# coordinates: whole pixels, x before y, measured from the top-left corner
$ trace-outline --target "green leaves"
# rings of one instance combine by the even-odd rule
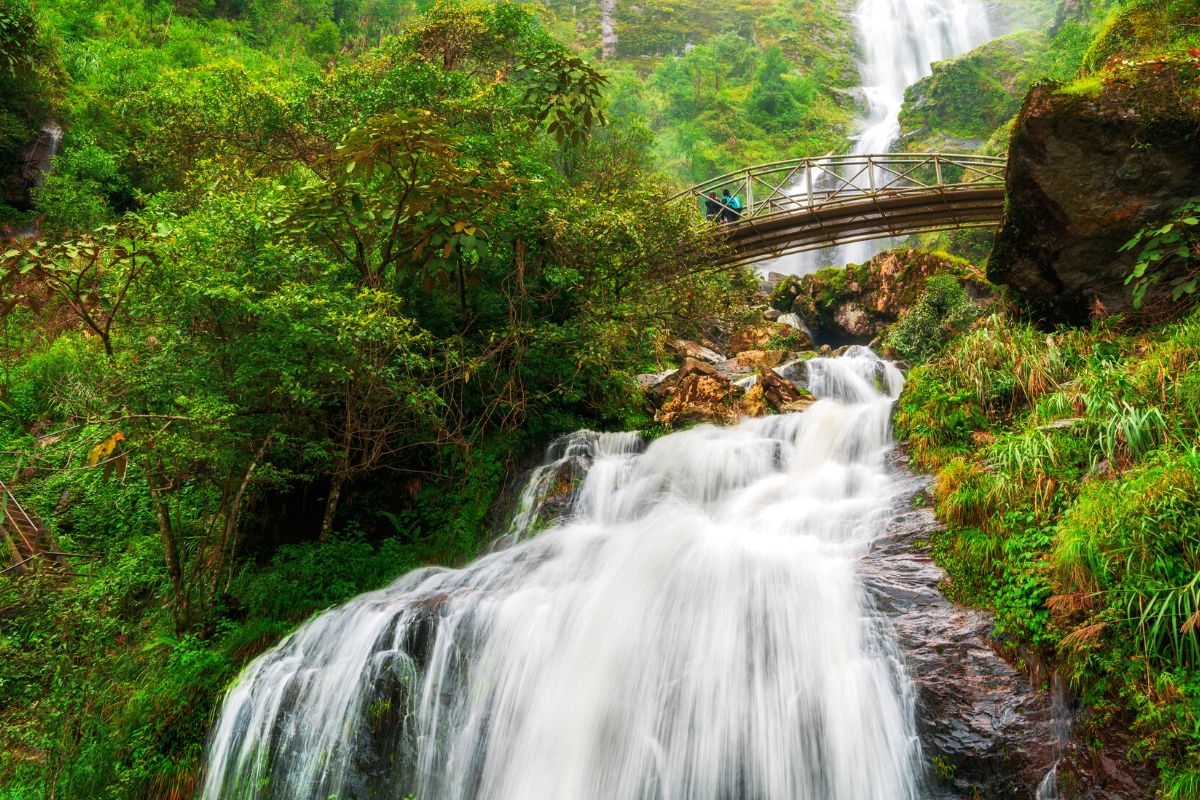
[[[1185,203],[1175,210],[1169,222],[1160,226],[1151,226],[1141,229],[1118,250],[1124,252],[1140,246],[1137,258],[1125,280],[1125,285],[1133,284],[1132,297],[1134,309],[1141,308],[1149,291],[1170,273],[1171,301],[1176,302],[1196,296],[1200,274],[1200,216],[1200,197]]]
[[[530,110],[534,127],[547,122],[547,130],[554,135],[560,146],[569,143],[579,145],[584,141],[594,125],[606,123],[601,105],[603,88],[608,79],[578,57],[569,55],[560,48],[548,48],[525,61],[517,70],[525,85],[521,103]]]

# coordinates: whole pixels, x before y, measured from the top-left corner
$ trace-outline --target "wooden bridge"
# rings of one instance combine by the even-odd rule
[[[82,572],[77,562],[81,560],[89,562],[99,557],[91,554],[61,553],[43,522],[34,514],[26,510],[18,501],[6,484],[0,480],[0,533],[11,557],[10,565],[0,570],[0,575],[51,572],[58,576],[90,576],[90,568]]]
[[[703,209],[711,193],[717,197],[719,223],[733,249],[730,263],[747,263],[781,255],[866,240],[942,230],[997,226],[1003,214],[1006,159],[1000,157],[931,153],[829,156],[776,162],[729,173],[691,187],[673,197],[672,201],[690,199]],[[720,199],[724,190],[741,199],[744,207],[737,213]]]

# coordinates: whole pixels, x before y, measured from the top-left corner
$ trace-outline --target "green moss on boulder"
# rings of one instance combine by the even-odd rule
[[[819,338],[836,342],[868,342],[920,300],[925,288],[927,279],[934,275],[949,275],[964,284],[972,296],[987,294],[988,287],[979,270],[967,262],[944,253],[933,253],[910,249],[899,249],[881,253],[864,264],[825,269],[792,282],[782,296],[795,295],[788,310],[799,315]]]
[[[994,40],[962,56],[933,64],[932,74],[908,88],[900,118],[904,149],[909,151],[958,150],[976,150],[1018,111],[1027,87],[1035,80],[1048,46],[1045,34],[1033,31],[1021,31]]]
[[[1142,227],[1159,222],[1200,189],[1200,65],[1191,60],[1156,60],[1108,71],[1083,91],[1077,86],[1048,82],[1034,86],[1014,127],[1009,156],[1005,218],[986,268],[991,281],[1009,285],[1037,317],[1048,322],[1085,322],[1090,314],[1128,310],[1132,296],[1124,282],[1134,256],[1119,249]]]

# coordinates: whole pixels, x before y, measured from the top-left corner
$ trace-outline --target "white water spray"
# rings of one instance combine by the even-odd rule
[[[885,468],[892,404],[903,384],[899,372],[864,348],[852,348],[843,358],[808,361],[808,387],[821,399],[804,413],[747,420],[726,429],[703,425],[643,445],[632,435],[578,433],[560,443],[530,483],[549,488],[566,479],[577,483],[567,516],[534,536],[538,491],[525,496],[512,544],[460,570],[424,568],[313,619],[247,668],[229,694],[211,738],[202,796],[205,800],[371,798],[438,800],[913,800],[920,796],[920,747],[914,730],[912,693],[887,620],[872,606],[855,566],[881,528],[900,489]]]
[[[992,36],[982,0],[859,0],[854,17],[862,57],[860,68],[867,111],[853,144],[852,155],[890,153],[898,143],[900,133],[899,116],[907,87],[930,74],[932,63],[965,53],[986,42]],[[877,239],[783,257],[759,265],[760,271],[804,275],[825,267],[864,262],[877,253],[895,244],[893,239]]]

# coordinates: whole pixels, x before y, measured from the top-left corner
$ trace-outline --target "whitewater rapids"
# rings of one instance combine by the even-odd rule
[[[229,693],[210,738],[203,800],[372,798],[438,800],[911,800],[921,796],[921,753],[914,726],[913,693],[888,621],[874,608],[855,570],[901,489],[885,468],[892,405],[902,386],[901,373],[863,347],[840,358],[809,360],[807,387],[821,399],[805,412],[743,421],[727,428],[703,425],[644,444],[638,434],[578,432],[556,444],[545,467],[535,472],[514,526],[501,548],[462,569],[424,568],[318,616],[247,667]],[[563,482],[571,485],[570,512],[547,521],[541,500]]]

